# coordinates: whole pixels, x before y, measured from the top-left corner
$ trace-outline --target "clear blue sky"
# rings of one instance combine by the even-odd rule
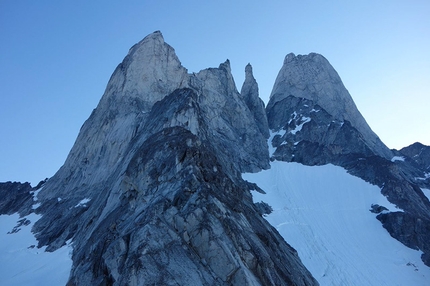
[[[380,1],[196,1],[29,1],[0,1],[0,181],[29,181],[33,184],[54,174],[63,163],[75,140],[81,126],[101,98],[110,75],[126,54],[131,46],[153,31],[161,30],[167,43],[174,47],[181,62],[192,73],[208,67],[215,67],[229,58],[238,90],[244,81],[244,67],[249,62],[253,65],[254,75],[260,87],[260,95],[266,103],[285,55],[291,52],[298,54],[316,52],[325,56],[338,72],[357,105],[371,127],[390,148],[400,148],[417,141],[430,145],[429,111],[430,103],[430,0]]]

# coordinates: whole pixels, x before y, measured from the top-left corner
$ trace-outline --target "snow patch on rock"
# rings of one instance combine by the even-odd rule
[[[391,158],[391,162],[400,161],[404,161],[405,159],[405,157],[401,156],[395,156]]]
[[[88,198],[85,198],[81,200],[75,207],[75,208],[78,207],[84,207],[88,206],[86,204],[90,201],[92,200]]]
[[[426,197],[430,200],[430,190],[429,189],[421,188],[422,191]]]
[[[302,128],[304,124],[305,124],[311,121],[311,118],[307,117],[303,117],[301,118],[302,122],[300,124],[295,127],[295,129],[290,131],[291,134],[295,134],[300,131],[301,131]]]

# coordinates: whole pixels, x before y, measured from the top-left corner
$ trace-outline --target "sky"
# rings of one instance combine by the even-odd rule
[[[267,103],[275,80],[287,53],[304,54],[316,52],[327,58],[339,74],[361,112],[370,126],[388,147],[398,149],[418,141],[430,146],[430,123],[428,119],[430,100],[430,0],[332,1],[224,1],[104,1],[96,0],[34,1],[26,0],[14,1],[0,0],[0,181],[29,181],[34,185],[44,178],[52,176],[63,164],[78,134],[80,128],[100,100],[111,74],[127,53],[130,47],[152,32],[160,29],[166,42],[174,48],[183,65],[190,73],[217,66],[229,58],[237,89],[241,89],[246,64],[251,63],[260,91],[261,98]]]

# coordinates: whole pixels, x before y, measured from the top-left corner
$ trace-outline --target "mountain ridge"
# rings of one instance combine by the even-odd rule
[[[378,218],[391,235],[409,247],[423,250],[423,261],[429,266],[430,238],[430,203],[420,188],[430,185],[420,164],[413,165],[407,161],[394,160],[397,151],[390,151],[372,131],[359,112],[337,73],[324,57],[315,53],[305,56],[287,55],[275,83],[267,108],[259,97],[258,85],[253,75],[251,65],[245,66],[245,78],[240,94],[236,87],[228,60],[216,67],[189,74],[160,32],[156,31],[132,47],[127,55],[115,70],[98,105],[84,124],[63,166],[37,193],[28,186],[15,185],[24,191],[9,196],[2,213],[16,212],[16,204],[25,202],[19,210],[23,215],[33,212],[43,215],[32,227],[40,247],[47,246],[46,251],[55,251],[72,239],[74,248],[72,267],[68,285],[134,285],[155,283],[169,285],[196,283],[200,285],[318,285],[317,281],[303,265],[296,252],[262,216],[261,209],[252,202],[251,190],[262,190],[256,185],[243,180],[241,174],[269,169],[271,161],[297,162],[306,165],[334,164],[345,168],[349,173],[378,186],[389,201],[403,208],[403,213],[381,213]],[[9,185],[3,189],[5,194],[13,192]],[[414,179],[416,174],[424,176],[423,180]],[[413,233],[418,226],[420,233]]]
[[[270,225],[261,218],[252,203],[249,187],[240,177],[240,172],[255,171],[270,167],[266,139],[255,123],[254,111],[264,112],[263,105],[251,111],[236,88],[228,60],[217,68],[209,68],[193,74],[186,74],[170,47],[162,39],[161,33],[155,32],[135,46],[115,71],[98,106],[84,125],[65,164],[44,187],[38,198],[42,203],[38,210],[45,214],[34,226],[40,246],[47,245],[50,252],[61,246],[72,237],[75,244],[70,284],[139,284],[139,282],[173,285],[194,282],[202,285],[247,284],[285,284],[312,285],[317,283],[301,263],[295,251],[288,246]],[[179,282],[175,276],[166,273],[183,273],[186,269],[194,269]],[[214,193],[221,186],[231,191]],[[246,236],[242,236],[244,224],[249,229]],[[273,262],[279,259],[285,262],[283,267]],[[290,274],[286,264],[298,270]],[[147,244],[150,249],[144,250],[138,246]],[[59,204],[70,207],[66,212]],[[150,256],[140,254],[149,250]],[[136,83],[136,76],[144,79]],[[275,253],[272,244],[278,246]],[[157,243],[150,238],[156,236]]]

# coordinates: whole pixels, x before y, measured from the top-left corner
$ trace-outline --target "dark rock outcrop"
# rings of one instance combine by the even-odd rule
[[[408,212],[390,212],[388,213],[383,213],[378,215],[376,219],[380,220],[391,236],[395,238],[410,248],[423,251],[421,258],[426,265],[430,267],[430,220],[421,218]]]
[[[377,213],[378,214],[385,211],[389,211],[388,210],[386,207],[378,205],[379,204],[372,204],[371,207],[370,211],[373,213]]]
[[[415,143],[409,146],[402,148],[402,149],[398,151],[405,156],[409,157],[410,158],[417,163],[420,167],[421,168],[426,171],[430,171],[430,146],[427,146],[418,142]]]
[[[402,170],[409,180],[420,187],[430,189],[430,147],[417,142],[411,145],[400,150],[392,150],[396,156],[392,161],[396,163]]]
[[[10,215],[14,213],[19,213],[21,217],[25,216],[32,212],[33,198],[33,194],[34,190],[28,182],[24,183],[14,182],[7,182],[3,183],[0,183],[0,215],[3,214]]]
[[[309,165],[321,165],[343,160],[344,156],[369,156],[374,154],[364,139],[362,134],[347,121],[341,121],[336,119],[320,106],[316,104],[311,100],[292,96],[289,96],[271,105],[272,107],[267,109],[267,114],[270,128],[274,134],[272,142],[272,147],[276,148],[272,156],[275,160],[299,162]]]
[[[74,252],[74,265],[70,284],[94,284],[137,285],[141,284],[174,285],[310,285],[316,283],[298,261],[297,253],[283,241],[279,234],[258,215],[245,182],[241,181],[234,182],[219,163],[209,142],[201,140],[189,131],[181,127],[170,127],[154,134],[136,151],[126,170],[120,189],[120,205],[110,211],[99,225],[95,225],[92,233],[82,230],[79,237],[85,236],[89,243],[79,243]]]

